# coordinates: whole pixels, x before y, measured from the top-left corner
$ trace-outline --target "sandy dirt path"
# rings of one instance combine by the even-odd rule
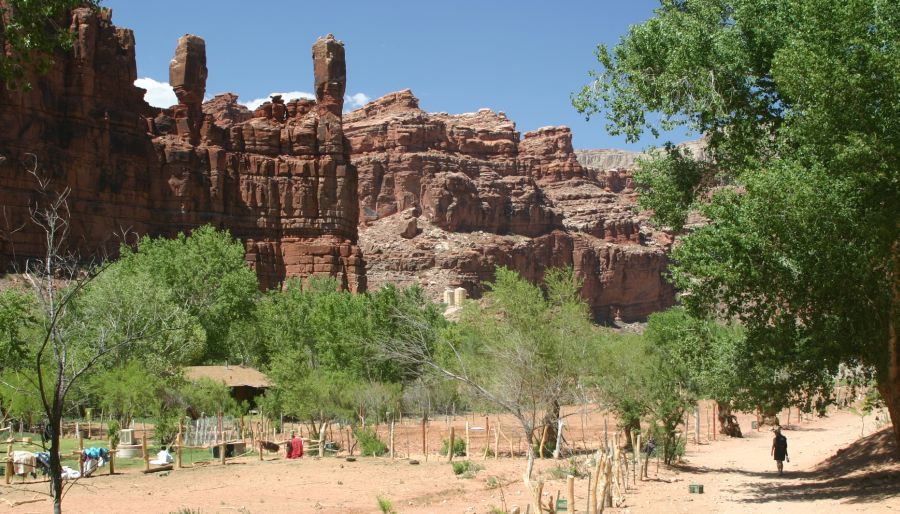
[[[432,458],[415,466],[404,460],[362,458],[352,463],[340,458],[288,460],[249,458],[226,466],[212,465],[151,476],[133,472],[110,477],[101,476],[75,483],[65,499],[65,513],[170,513],[186,507],[205,513],[265,513],[296,512],[363,513],[378,512],[376,496],[389,498],[397,513],[489,513],[492,507],[518,505],[524,509],[528,499],[520,477],[525,465],[523,459],[474,459],[485,467],[472,479],[457,479],[444,459]],[[750,430],[750,416],[740,416],[745,439],[721,439],[699,445],[689,444],[684,466],[656,471],[651,463],[650,479],[630,488],[625,505],[607,513],[680,512],[726,513],[811,512],[818,514],[853,512],[900,512],[900,466],[892,465],[886,474],[824,476],[813,471],[816,465],[859,438],[859,419],[844,411],[786,428],[791,459],[784,477],[777,477],[770,454],[771,432]],[[47,484],[0,486],[0,512],[28,513],[50,511],[50,503],[40,497]],[[550,478],[549,470],[561,463],[547,460],[537,462],[535,475],[546,480],[548,495],[565,489],[564,480]],[[576,512],[585,512],[587,479],[576,480]],[[705,495],[688,494],[688,484],[704,484]],[[41,500],[13,507],[8,504],[27,499]],[[503,484],[503,488],[490,485],[490,477]]]

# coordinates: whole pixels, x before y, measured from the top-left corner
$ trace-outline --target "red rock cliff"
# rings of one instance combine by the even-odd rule
[[[445,288],[461,286],[474,296],[482,294],[482,281],[492,279],[495,267],[502,264],[517,270],[530,280],[539,281],[548,267],[572,265],[584,282],[582,293],[598,320],[636,320],[673,304],[675,292],[665,280],[666,254],[671,238],[645,225],[643,216],[636,211],[633,189],[618,186],[623,180],[581,167],[573,150],[570,130],[565,127],[546,127],[520,136],[507,116],[487,110],[459,115],[423,112],[409,90],[389,94],[345,116],[344,130],[351,144],[353,161],[359,169],[360,241],[368,262],[367,278],[374,288],[384,283],[421,284],[437,299]]]
[[[283,102],[277,97],[253,113],[236,103],[236,95],[221,95],[203,105],[207,73],[204,40],[189,34],[179,39],[169,77],[180,103],[168,109],[153,109],[142,100],[144,91],[133,85],[136,73],[133,32],[113,26],[110,11],[73,10],[69,21],[77,36],[72,53],[57,56],[57,63],[45,77],[36,78],[30,92],[0,90],[0,182],[0,256],[9,261],[43,254],[41,234],[27,219],[35,183],[25,170],[35,158],[41,170],[53,176],[55,185],[70,187],[71,245],[85,255],[102,250],[115,254],[122,231],[166,236],[207,223],[226,228],[246,244],[248,262],[256,268],[262,287],[277,285],[287,277],[326,274],[335,276],[350,290],[365,289],[365,266],[357,241],[358,206],[356,169],[350,164],[349,147],[343,135],[341,115],[346,74],[343,44],[329,35],[312,45],[316,101]]]

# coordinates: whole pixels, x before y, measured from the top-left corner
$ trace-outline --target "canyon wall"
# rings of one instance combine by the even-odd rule
[[[56,63],[46,75],[34,79],[31,91],[0,90],[0,247],[6,265],[43,254],[43,234],[28,219],[30,207],[36,203],[35,180],[27,171],[34,167],[53,179],[54,187],[71,189],[68,204],[70,213],[69,246],[83,255],[115,254],[121,242],[136,235],[171,235],[206,223],[226,229],[245,243],[247,260],[256,270],[262,287],[276,286],[288,277],[324,274],[337,277],[344,287],[356,291],[365,289],[365,265],[357,240],[358,203],[356,170],[350,162],[349,147],[341,129],[346,72],[343,44],[329,35],[316,41],[312,49],[316,99],[284,102],[276,97],[251,113],[228,93],[203,104],[207,74],[204,40],[187,34],[178,41],[168,77],[180,103],[168,109],[152,108],[143,101],[144,90],[134,86],[136,71],[133,32],[113,26],[109,10],[74,9],[69,20],[76,37],[72,51],[56,56]]]
[[[483,293],[483,281],[492,279],[496,265],[509,267],[538,282],[549,267],[572,266],[584,283],[582,293],[599,321],[634,321],[674,303],[674,291],[664,278],[671,237],[648,226],[635,207],[635,194],[628,169],[596,170],[583,167],[576,157],[568,127],[546,127],[521,136],[506,115],[486,110],[458,115],[423,112],[412,92],[405,90],[385,96],[345,116],[344,130],[352,149],[352,160],[359,170],[360,240],[368,264],[367,277],[373,288],[386,283],[421,284],[437,299],[446,287],[463,287],[474,297]]]
[[[598,321],[637,320],[674,302],[674,291],[664,278],[671,236],[647,226],[645,216],[637,211],[629,169],[591,169],[578,162],[568,127],[547,127],[521,135],[506,115],[488,110],[456,115],[423,112],[410,90],[390,94],[351,113],[343,114],[346,73],[343,45],[330,35],[316,41],[312,48],[315,101],[273,99],[251,112],[232,94],[221,94],[205,102],[207,71],[205,40],[188,34],[178,41],[168,76],[179,103],[167,109],[150,108],[137,86],[133,32],[113,26],[110,10],[74,9],[68,21],[77,37],[71,51],[60,55],[48,74],[34,79],[31,91],[0,90],[0,256],[2,268],[43,254],[43,234],[27,217],[38,199],[29,169],[36,167],[59,188],[69,187],[69,247],[83,255],[115,255],[122,241],[133,242],[136,235],[171,235],[205,224],[228,229],[241,240],[263,288],[278,286],[287,278],[321,274],[335,276],[348,290],[359,291],[389,283],[422,285],[438,300],[446,287],[464,287],[477,298],[498,265],[508,266],[537,282],[549,267],[572,266],[584,282],[583,294]]]

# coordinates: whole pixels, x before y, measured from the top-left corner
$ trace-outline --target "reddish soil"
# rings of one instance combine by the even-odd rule
[[[388,497],[398,513],[486,513],[494,506],[525,506],[528,497],[521,481],[524,459],[507,457],[482,459],[480,451],[488,441],[480,430],[470,430],[475,462],[485,467],[472,479],[457,479],[445,459],[432,452],[427,462],[421,458],[421,425],[416,420],[397,429],[395,439],[397,458],[361,458],[351,463],[342,458],[288,460],[272,455],[261,462],[254,458],[243,458],[224,466],[214,464],[148,476],[132,470],[112,477],[100,476],[76,482],[65,497],[64,512],[169,513],[185,507],[205,512],[314,512],[357,513],[378,512],[376,496]],[[690,441],[684,463],[672,469],[650,465],[650,479],[630,486],[625,506],[606,512],[815,512],[819,514],[850,512],[900,512],[900,462],[889,456],[894,444],[885,430],[872,434],[874,416],[866,418],[866,438],[860,439],[860,419],[847,412],[832,412],[828,417],[795,422],[785,428],[791,460],[783,477],[776,476],[770,454],[771,432],[750,429],[751,416],[739,416],[746,438],[708,441],[705,410],[701,416],[701,444]],[[49,511],[46,483],[0,486],[0,512],[28,513]],[[577,445],[595,446],[603,434],[603,416],[589,416],[583,443],[579,416],[571,416],[566,434]],[[535,464],[536,476],[545,479],[547,495],[564,489],[564,479],[552,479],[549,471],[562,463],[546,459]],[[428,437],[430,451],[435,452],[448,431],[446,419],[431,422]],[[576,480],[576,511],[585,512],[587,479]],[[460,437],[465,437],[465,418],[452,420]],[[705,494],[688,494],[688,484],[704,484]],[[471,427],[484,425],[483,416],[467,417]],[[514,434],[512,422],[502,419],[503,433]],[[423,462],[412,466],[406,454],[407,443],[414,458]],[[508,442],[501,437],[501,453],[508,451]],[[503,487],[488,485],[493,476]],[[12,507],[17,501],[38,500]],[[518,437],[511,437],[514,448]]]

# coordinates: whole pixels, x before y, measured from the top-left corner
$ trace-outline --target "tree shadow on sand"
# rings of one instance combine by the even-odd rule
[[[774,472],[753,472],[732,467],[724,468],[711,468],[684,466],[679,469],[686,472],[698,474],[734,474],[756,479],[742,483],[738,488],[726,489],[722,492],[748,494],[750,498],[742,499],[743,503],[760,504],[764,503],[813,501],[825,499],[842,500],[848,503],[875,503],[900,496],[900,463],[896,458],[896,446],[891,429],[887,428],[857,441],[822,462],[811,471],[787,472],[780,477]]]

